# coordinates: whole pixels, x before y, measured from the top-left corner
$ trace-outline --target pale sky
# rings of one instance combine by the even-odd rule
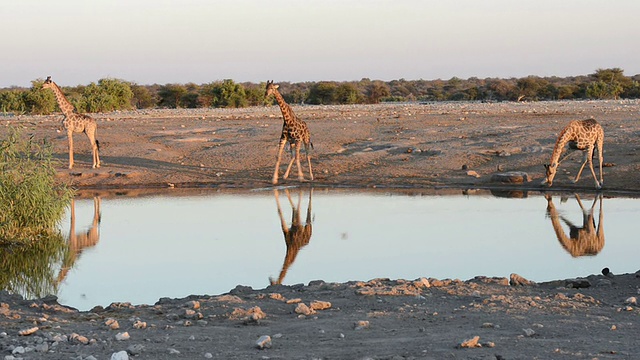
[[[93,82],[108,77],[145,84],[194,83],[200,84],[224,79],[257,82],[269,80],[294,82],[327,80],[344,81],[366,78],[385,80],[401,79],[441,79],[479,77],[569,76],[590,74],[599,68],[620,67],[628,77],[640,73],[640,1],[636,0],[422,0],[86,0],[1,0],[0,5],[0,87],[29,86],[32,80],[50,75],[60,85],[71,86]]]

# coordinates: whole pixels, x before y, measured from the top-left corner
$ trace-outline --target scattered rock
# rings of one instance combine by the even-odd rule
[[[261,349],[271,348],[272,344],[271,337],[267,335],[263,335],[256,341],[255,345],[257,348],[263,350]]]
[[[315,310],[314,310],[303,303],[298,303],[294,311],[295,311],[295,313],[307,316],[315,313]]]
[[[565,282],[565,287],[570,288],[587,288],[591,287],[591,282],[587,279],[581,278],[578,278],[574,279],[567,279]]]
[[[26,336],[34,334],[35,332],[39,330],[39,327],[32,327],[32,328],[21,330],[20,330],[18,334],[22,336]]]
[[[637,298],[635,297],[628,297],[624,302],[625,304],[630,305],[637,305]]]
[[[525,328],[527,329],[523,329],[524,335],[528,337],[534,336],[536,333],[533,329],[529,328]]]
[[[480,176],[476,171],[472,170],[468,170],[466,173],[466,175],[471,176],[476,178],[480,178]]]
[[[480,338],[481,337],[477,336],[472,337],[474,338],[468,339],[459,344],[458,348],[473,348],[482,347],[482,345],[478,343]]]
[[[112,318],[110,318],[105,321],[105,325],[109,327],[109,328],[113,330],[117,330],[119,329],[119,325],[118,321]]]
[[[145,329],[147,327],[147,323],[139,320],[136,320],[133,324],[132,326],[136,329]]]
[[[509,184],[520,184],[524,183],[529,182],[529,177],[526,172],[516,171],[511,171],[509,172],[499,173],[493,174],[491,178],[491,182],[495,182]]]
[[[129,336],[128,332],[123,332],[115,335],[115,339],[118,341],[122,341],[129,340],[130,338],[130,334]]]
[[[323,310],[331,308],[332,304],[330,302],[324,301],[320,301],[316,300],[311,302],[309,307],[313,310]]]
[[[76,333],[72,333],[69,337],[69,340],[74,342],[83,344],[85,345],[89,343],[89,339],[87,337],[80,335]]]
[[[512,286],[531,286],[537,284],[534,282],[526,279],[518,274],[513,273],[510,275],[510,279],[509,284]]]
[[[126,351],[127,351],[127,353],[133,356],[136,356],[142,353],[143,352],[145,347],[143,345],[139,344],[133,344],[128,347]]]
[[[126,351],[123,350],[112,354],[110,360],[129,360],[129,357]]]
[[[370,325],[369,321],[363,320],[365,321],[358,321],[354,323],[354,330],[362,330],[368,328]]]
[[[169,354],[174,355],[179,355],[180,353],[181,352],[173,348],[168,348],[167,350]]]

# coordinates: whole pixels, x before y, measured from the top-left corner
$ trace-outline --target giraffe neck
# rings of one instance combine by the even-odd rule
[[[571,134],[567,129],[563,129],[554,147],[550,163],[552,165],[557,164],[567,143],[571,140]]]
[[[275,89],[274,94],[274,95],[279,106],[281,110],[285,124],[289,125],[293,123],[295,120],[295,116],[289,104],[287,104],[281,94],[276,90]]]
[[[58,85],[54,83],[53,82],[53,87],[51,88],[53,91],[59,106],[64,115],[69,116],[75,113],[75,109],[73,105],[69,102]]]

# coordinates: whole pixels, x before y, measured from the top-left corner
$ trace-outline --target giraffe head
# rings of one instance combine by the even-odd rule
[[[544,164],[545,170],[545,178],[542,182],[541,185],[548,184],[546,185],[550,187],[556,174],[558,166],[558,163],[555,163],[551,164]]]
[[[273,79],[272,81],[267,81],[266,87],[265,98],[275,93],[277,90],[279,86],[279,85],[273,83]]]
[[[53,88],[54,84],[52,80],[51,81],[51,76],[48,76],[46,80],[44,82],[42,86],[44,89],[48,89]]]

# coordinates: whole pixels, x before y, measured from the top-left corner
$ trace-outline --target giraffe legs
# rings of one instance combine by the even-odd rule
[[[282,153],[285,145],[286,143],[286,139],[281,139],[280,141],[278,150],[276,163],[274,172],[272,182],[274,185],[278,183],[279,168],[281,160]]]
[[[599,189],[601,188],[601,184],[596,176],[593,166],[593,161],[592,157],[593,157],[594,148],[595,147],[591,146],[584,153],[584,159],[582,164],[575,179],[572,181],[575,183],[578,181],[585,166],[588,163],[591,172],[595,183],[596,188]],[[602,178],[602,173],[600,173],[600,174]]]
[[[85,131],[86,134],[89,139],[92,149],[93,164],[92,168],[99,168],[100,166],[99,151],[98,143],[96,139],[95,132],[96,134],[95,127],[92,132],[90,129],[89,131]]]
[[[72,169],[74,165],[73,148],[73,131],[69,129],[68,134],[69,154],[69,164],[68,169]]]

